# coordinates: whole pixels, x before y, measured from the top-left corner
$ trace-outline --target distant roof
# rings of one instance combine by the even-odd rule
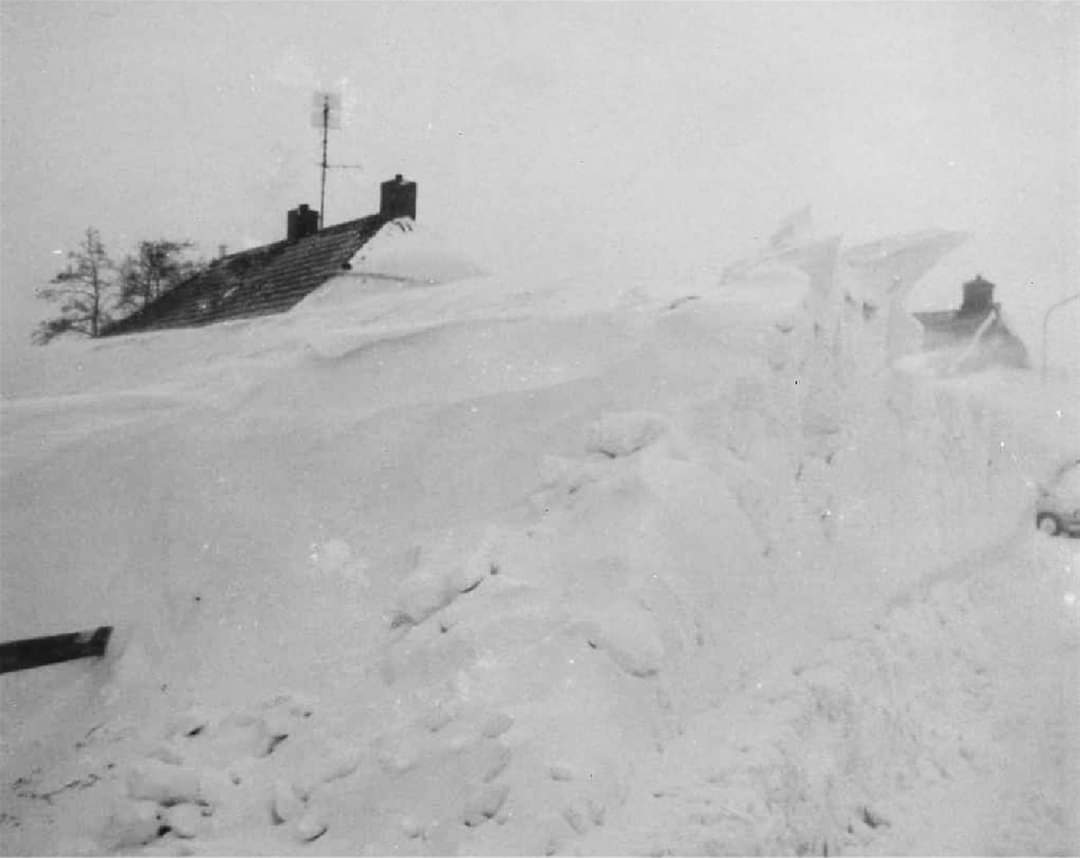
[[[1023,367],[1028,365],[1027,351],[1022,342],[1008,328],[998,313],[990,316],[991,307],[985,312],[940,311],[918,312],[913,314],[923,327],[923,349],[931,350],[962,347],[973,343],[976,334],[989,317],[992,321],[982,335],[979,357],[971,357],[972,361],[989,360],[994,363]]]
[[[986,313],[974,313],[962,314],[956,310],[940,311],[916,312],[912,314],[921,323],[925,330],[961,336],[971,336],[986,319]]]
[[[112,324],[103,331],[104,336],[156,329],[199,326],[234,319],[284,312],[343,270],[350,258],[373,237],[389,218],[381,213],[335,225],[294,241],[281,241],[223,257],[213,262],[209,268],[177,286],[135,313]]]

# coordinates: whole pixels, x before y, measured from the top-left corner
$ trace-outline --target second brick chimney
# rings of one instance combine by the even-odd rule
[[[381,184],[381,195],[380,216],[388,220],[404,217],[416,220],[416,208],[417,186],[415,182],[404,180],[402,174],[397,174],[393,180],[386,181]]]
[[[984,315],[990,311],[993,305],[993,294],[995,285],[978,274],[976,278],[963,284],[963,296],[959,314],[963,316],[974,315]]]

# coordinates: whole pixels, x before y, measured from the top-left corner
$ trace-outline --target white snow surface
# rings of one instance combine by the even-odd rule
[[[718,282],[491,275],[382,236],[353,270],[283,316],[56,346],[2,403],[0,616],[4,640],[112,624],[117,630],[106,658],[2,676],[0,847],[4,854],[1066,854],[1080,844],[1077,695],[1080,563],[1075,540],[1046,538],[1032,528],[1034,487],[1080,446],[1080,386],[1015,370],[939,378],[913,353],[899,296],[959,238],[935,231],[845,251],[829,240]]]
[[[348,261],[353,276],[384,278],[431,285],[450,282],[483,274],[482,268],[447,246],[443,238],[422,224],[418,224],[410,218],[400,218],[386,224]],[[336,289],[324,288],[315,293],[316,300],[331,299]]]

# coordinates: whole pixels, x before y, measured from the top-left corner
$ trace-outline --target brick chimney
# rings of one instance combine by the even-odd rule
[[[313,234],[318,231],[319,215],[318,211],[311,210],[307,204],[300,204],[297,209],[290,210],[287,215],[287,240],[292,242]]]
[[[990,312],[993,305],[994,284],[978,275],[975,279],[963,284],[963,299],[958,315],[965,316],[977,315],[983,316]]]
[[[404,180],[402,174],[397,174],[394,179],[381,183],[381,195],[380,216],[388,220],[404,217],[416,220],[416,204],[417,186],[415,182]]]

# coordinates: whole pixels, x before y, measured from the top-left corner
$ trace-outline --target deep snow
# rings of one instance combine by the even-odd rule
[[[2,623],[4,639],[115,623],[118,635],[104,663],[73,663],[3,677],[1,845],[4,853],[431,854],[1064,853],[1080,842],[1077,695],[1080,563],[1075,541],[1047,539],[1032,529],[1033,486],[1078,449],[1079,387],[1018,370],[938,377],[948,362],[917,355],[903,304],[919,276],[963,236],[933,231],[854,248],[801,236],[775,240],[762,257],[696,282],[488,274],[399,225],[341,277],[283,316],[48,348],[36,375],[5,394],[2,416]]]

